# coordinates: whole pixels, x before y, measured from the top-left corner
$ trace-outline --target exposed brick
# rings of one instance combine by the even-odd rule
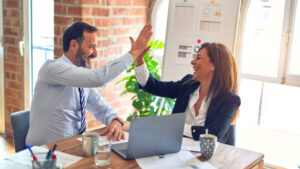
[[[98,27],[105,27],[109,25],[109,23],[108,19],[104,19],[100,18],[102,19],[95,19],[95,26]]]
[[[78,3],[82,5],[100,5],[100,0],[78,0]]]
[[[6,8],[19,8],[19,5],[21,4],[18,4],[22,1],[16,0],[5,0],[4,3],[5,1],[4,6]]]
[[[147,18],[145,17],[141,18],[138,18],[137,21],[138,24],[146,24],[147,22]]]
[[[16,65],[7,63],[5,63],[5,69],[8,71],[17,72],[21,72],[22,70],[21,66],[20,65]]]
[[[118,39],[117,37],[117,42],[120,44],[128,44],[129,42],[129,41],[128,37],[119,37]]]
[[[137,15],[142,15],[142,16],[146,15],[146,10],[145,9],[137,8],[131,8],[129,12],[129,14],[134,16]]]
[[[91,8],[89,7],[82,7],[82,14],[81,12],[82,16],[90,16],[91,14]]]
[[[63,0],[63,3],[70,4],[78,4],[78,0]]]
[[[70,25],[72,21],[72,18],[70,17],[56,16],[54,18],[54,23],[60,25]]]
[[[147,0],[133,0],[133,5],[136,6],[147,6]]]
[[[4,43],[7,44],[9,44],[14,45],[15,43],[15,38],[11,37],[5,37],[4,39]]]
[[[60,4],[62,5],[59,5],[55,4],[54,7],[54,13],[57,14],[65,15],[66,13],[66,5]]]
[[[22,100],[8,97],[7,96],[6,103],[9,104],[17,106],[22,106],[23,104]]]
[[[10,79],[10,73],[9,72],[5,72],[5,77],[6,79]]]
[[[68,15],[71,15],[78,16],[82,15],[82,8],[78,6],[68,6]]]
[[[5,94],[8,96],[13,97],[17,97],[18,95],[18,94],[17,90],[13,90],[9,88],[6,88],[5,90]]]
[[[113,15],[127,15],[128,13],[128,9],[126,8],[114,8],[113,11]]]
[[[93,8],[92,11],[92,15],[95,16],[109,16],[109,9],[101,8]]]
[[[19,83],[21,82],[10,81],[12,80],[8,80],[6,81],[7,87],[7,88],[18,89],[23,89],[23,84]]]
[[[20,20],[18,19],[12,19],[12,21],[11,25],[15,27],[20,27],[21,23],[20,25]]]
[[[107,29],[102,29],[100,30],[99,30],[101,38],[102,37],[107,37],[109,34],[109,30]]]
[[[3,16],[6,17],[7,17],[7,10],[5,8],[3,11]]]
[[[113,32],[115,32],[113,33],[117,35],[124,34],[128,34],[128,28],[115,28]]]
[[[123,18],[123,24],[128,25],[136,24],[137,22],[136,23],[136,18]]]
[[[9,12],[8,17],[19,17],[20,15],[20,11],[17,9],[11,9]]]
[[[98,41],[98,46],[102,47],[106,47],[110,45],[111,44],[109,40],[102,40]]]
[[[107,0],[107,5],[111,6],[115,5],[115,0]]]
[[[16,46],[6,46],[5,48],[5,52],[8,54],[14,54],[19,55],[19,48]]]
[[[119,6],[130,6],[131,4],[131,0],[115,0],[116,5]]]
[[[109,22],[109,26],[113,26],[120,25],[121,24],[121,20],[118,18],[113,18],[108,20]]]
[[[103,126],[104,125],[97,120],[95,118],[94,120],[88,121],[87,126],[87,128],[95,129],[94,128]]]
[[[4,29],[4,34],[8,35],[12,35],[16,36],[19,34],[19,30],[20,29],[16,28],[8,27],[10,28],[6,27]]]

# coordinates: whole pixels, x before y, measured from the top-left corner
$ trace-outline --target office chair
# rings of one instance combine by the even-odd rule
[[[15,147],[15,151],[18,152],[22,150],[26,149],[25,144],[26,137],[29,127],[29,118],[30,110],[22,110],[24,111],[15,112],[10,115],[10,119],[12,128],[14,145]]]

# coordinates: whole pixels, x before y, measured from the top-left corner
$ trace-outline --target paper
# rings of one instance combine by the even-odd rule
[[[183,3],[179,3],[174,6],[174,11],[172,19],[172,30],[178,32],[176,31],[185,32],[189,32],[193,31],[194,19],[194,12],[195,8],[193,4],[187,3],[181,4]]]
[[[200,152],[200,142],[198,141],[196,141],[191,138],[189,138],[183,137],[182,142],[181,150],[192,151],[196,152]]]
[[[208,33],[210,32],[213,33],[221,32],[222,25],[223,19],[223,12],[224,1],[219,1],[216,3],[208,0],[204,0],[201,6],[200,13],[200,31]]]
[[[11,155],[4,158],[6,160],[12,161],[21,165],[26,166],[30,166],[31,169],[32,163],[31,161],[32,159],[30,152],[27,149]],[[82,159],[82,157],[80,157],[72,155],[57,151],[55,151],[55,153],[57,156],[57,166],[60,166],[67,167],[78,161]],[[41,147],[35,146],[36,147],[32,147],[33,152],[36,153],[43,153],[43,152],[47,153],[49,150],[49,149]]]
[[[100,136],[99,134],[99,141],[98,145],[100,146],[102,145],[109,144],[109,140],[107,140],[107,136]],[[129,134],[128,132],[124,132],[125,136],[125,139],[124,140],[116,141],[111,141],[111,144],[117,144],[124,143],[128,142]],[[82,141],[82,138],[78,138],[77,140]]]
[[[196,152],[200,152],[200,144],[199,140],[197,141],[196,141],[191,138],[189,138],[183,137],[182,142],[181,150],[190,151]],[[215,152],[219,144],[219,142],[217,142],[215,146],[215,150],[214,150]]]
[[[161,157],[162,156],[156,156],[144,158],[136,159],[136,161],[141,168],[144,169],[154,169],[152,168],[159,169],[164,169],[168,168],[177,169],[217,169],[210,164],[206,162],[202,162],[197,159],[191,152],[187,151],[180,151],[180,152],[172,154],[168,154]]]
[[[0,168],[3,169],[32,169],[32,167],[30,166],[25,166],[21,164],[8,160],[7,160],[3,158],[3,159],[0,160]]]

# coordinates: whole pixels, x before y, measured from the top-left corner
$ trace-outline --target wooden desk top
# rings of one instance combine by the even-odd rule
[[[239,148],[220,143],[217,149],[212,158],[207,161],[217,168],[222,169],[240,169],[244,168],[248,169],[253,168],[257,169],[260,168],[262,169],[264,164],[263,161],[264,155],[260,153],[255,152]],[[67,168],[72,169],[84,169],[95,168],[94,163],[94,157],[84,157],[82,149],[82,142],[76,139],[82,136],[81,135],[66,139],[45,145],[49,148],[53,147],[54,144],[57,144],[57,151],[59,151],[78,156],[85,158],[72,165]],[[99,167],[97,168],[126,169],[139,169],[139,167],[135,160],[125,160],[112,151],[111,156],[111,165],[104,167]],[[201,158],[199,153],[194,153],[200,161],[205,161],[205,159]],[[99,132],[103,129],[100,129],[95,132]]]

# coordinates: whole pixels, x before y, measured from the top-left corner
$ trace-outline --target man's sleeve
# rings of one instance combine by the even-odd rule
[[[82,87],[84,88],[97,87],[101,86],[115,78],[117,76],[130,66],[133,62],[133,57],[128,53],[123,56],[119,58],[109,62],[99,68],[95,69],[91,69],[80,67],[75,66],[65,62],[59,61],[51,61],[44,65],[42,71],[39,72],[39,78],[46,82],[50,84],[57,85],[63,85],[75,87]]]
[[[93,114],[97,120],[105,124],[105,125],[109,125],[114,118],[118,117],[117,111],[116,113],[103,98],[99,92],[94,88],[91,88],[89,92],[89,95],[87,99],[87,107],[86,105],[87,110]]]

